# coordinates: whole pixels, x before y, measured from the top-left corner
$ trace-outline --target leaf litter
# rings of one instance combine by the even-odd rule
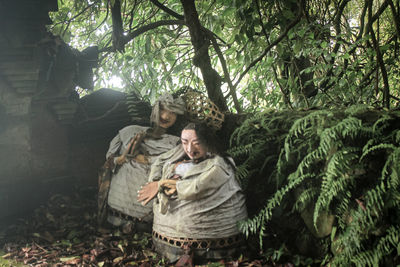
[[[19,219],[2,231],[0,242],[0,267],[7,266],[16,266],[12,264],[7,265],[4,261],[16,262],[31,267],[88,266],[110,267],[119,266],[138,266],[142,267],[161,266],[175,266],[152,250],[151,234],[143,232],[129,232],[113,227],[107,227],[101,228],[97,227],[96,212],[96,199],[97,193],[96,188],[87,188],[85,189],[77,190],[70,196],[59,194],[52,195],[48,201],[36,209],[27,217]],[[279,266],[277,265],[266,265],[264,261],[257,259],[252,260],[242,257],[235,261],[220,261],[198,266]]]

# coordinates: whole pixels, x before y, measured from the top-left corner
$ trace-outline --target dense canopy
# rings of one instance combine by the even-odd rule
[[[79,49],[94,45],[100,47],[100,64],[96,71],[96,88],[107,86],[120,86],[123,90],[134,92],[152,102],[158,94],[164,91],[175,91],[186,85],[208,93],[209,97],[222,109],[234,112],[260,110],[270,107],[277,108],[307,108],[319,106],[345,106],[362,103],[387,108],[398,106],[400,96],[397,86],[399,79],[399,42],[400,30],[399,1],[387,0],[374,1],[370,0],[326,0],[322,1],[302,0],[269,1],[251,0],[178,1],[138,0],[89,0],[79,1],[59,0],[59,11],[52,14],[54,24],[50,26],[52,32]]]

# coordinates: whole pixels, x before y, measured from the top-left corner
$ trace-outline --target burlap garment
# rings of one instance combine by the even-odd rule
[[[158,194],[157,199],[154,203],[154,215],[153,230],[165,236],[182,238],[197,238],[201,239],[214,238],[222,238],[232,236],[239,234],[239,230],[236,223],[247,218],[247,214],[244,196],[238,183],[235,179],[233,169],[221,156],[215,156],[194,165],[177,183],[177,195],[174,197],[168,197],[161,193]],[[153,165],[150,174],[150,180],[154,181],[162,179],[167,179],[173,175],[175,163],[184,156],[184,152],[181,146],[178,147],[160,156]]]
[[[107,201],[109,206],[116,210],[141,220],[151,222],[153,217],[151,205],[143,206],[137,201],[137,192],[143,184],[147,182],[150,169],[150,166],[158,155],[170,150],[176,146],[179,139],[178,137],[166,134],[164,134],[158,139],[149,138],[142,141],[141,146],[141,152],[146,156],[148,163],[141,163],[131,159],[126,163],[121,166],[117,166],[112,172],[111,177],[111,182]],[[114,154],[117,156],[123,153],[132,137],[139,133],[147,130],[147,127],[134,125],[126,127],[119,131],[118,135],[111,141],[107,156],[108,157]]]

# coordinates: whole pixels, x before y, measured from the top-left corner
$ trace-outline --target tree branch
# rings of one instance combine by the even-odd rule
[[[383,99],[383,106],[389,109],[390,107],[390,92],[387,73],[383,59],[378,41],[377,40],[372,26],[373,22],[370,19],[367,27],[369,32],[370,33],[374,48],[376,52],[377,60],[382,74],[383,84],[384,82]],[[370,0],[369,3],[369,8],[368,15],[369,19],[373,18],[372,17],[372,0]]]
[[[135,38],[136,37],[146,32],[157,28],[163,26],[181,25],[185,25],[185,22],[180,20],[164,20],[160,21],[157,21],[141,27],[129,33],[125,36],[123,36],[122,41],[123,45],[125,45]],[[106,47],[102,49],[98,52],[104,52],[113,51],[113,47]]]
[[[387,0],[385,1],[384,1],[378,10],[371,18],[371,23],[375,22],[385,10],[388,6],[389,4]]]
[[[227,66],[225,59],[219,46],[214,35],[211,35],[211,41],[220,61],[224,74],[225,80],[227,81],[230,93],[232,97],[237,113],[241,113],[241,107],[237,98],[236,92],[236,88],[233,86]]]
[[[286,37],[290,29],[291,29],[300,22],[301,18],[303,14],[302,13],[298,13],[300,14],[292,21],[281,35],[273,42],[267,46],[267,47],[262,54],[251,63],[239,77],[234,86],[237,87],[237,86],[243,78],[249,71],[252,67],[256,65],[259,61],[261,61],[266,54],[276,45],[283,39]]]
[[[397,34],[397,38],[400,39],[400,24],[399,15],[396,9],[392,0],[386,0],[388,1],[391,8],[393,19],[395,26]]]
[[[125,43],[123,43],[123,25],[121,15],[121,5],[120,0],[114,0],[114,4],[112,5],[111,1],[110,3],[111,7],[112,23],[112,43],[114,50],[122,52],[124,49]]]
[[[289,95],[288,90],[285,89],[282,85],[278,78],[278,76],[275,65],[274,67],[273,65],[272,67],[275,79],[277,82],[279,86],[281,92],[283,96],[284,103],[289,106],[290,109],[293,109],[292,104],[291,104]],[[254,0],[255,3],[257,8],[259,20],[260,24],[262,28],[262,32],[264,35],[268,43],[268,35],[263,23],[262,19],[262,15],[260,5],[258,1],[259,0]]]
[[[124,42],[125,44],[129,42],[136,37],[146,32],[157,28],[161,26],[166,26],[181,25],[185,25],[185,21],[181,20],[163,20],[161,21],[157,21],[141,27],[137,29],[132,32],[128,33],[124,38]]]
[[[340,36],[341,32],[340,21],[341,23],[341,18],[343,14],[345,8],[348,2],[350,2],[350,0],[346,0],[342,2],[338,9],[338,11],[336,15],[334,23],[334,27],[336,32],[336,36]],[[340,42],[336,42],[335,46],[333,49],[333,53],[337,53],[340,47]],[[333,64],[335,59],[333,56],[330,63]]]
[[[184,20],[184,16],[177,13],[164,5],[156,0],[150,0],[150,2],[151,2],[159,8],[168,14],[178,19],[179,20]]]
[[[359,34],[358,34],[356,39],[357,41],[361,39],[363,35],[364,28],[365,22],[365,16],[367,11],[368,5],[366,2],[361,13],[360,18],[360,29]]]
[[[181,0],[182,5],[184,10],[185,20],[186,24],[189,29],[192,44],[194,48],[195,54],[193,61],[194,65],[200,68],[207,91],[210,100],[214,102],[223,112],[229,110],[221,90],[221,78],[217,71],[212,67],[210,57],[208,51],[209,44],[209,40],[200,23],[194,0]]]
[[[343,1],[339,8],[338,12],[336,13],[334,25],[336,33],[336,36],[339,36],[341,32],[340,23],[342,14],[343,14],[344,9],[349,1],[350,0],[347,0]],[[329,77],[331,77],[333,73],[333,67],[332,67],[335,62],[335,57],[332,57],[329,63],[331,67],[329,69],[326,74],[327,79],[320,85],[320,87],[322,91],[326,91],[326,88],[330,80]],[[340,47],[340,43],[338,42],[337,41],[332,51],[333,53],[337,53]]]
[[[76,18],[80,16],[90,8],[101,1],[102,0],[98,0],[94,1],[94,2],[90,4],[82,10],[77,14],[71,18],[66,21],[59,22],[52,24],[52,28],[53,27],[59,24],[64,24],[66,22],[71,22],[76,19]]]

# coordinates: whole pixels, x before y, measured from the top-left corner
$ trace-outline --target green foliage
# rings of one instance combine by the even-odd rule
[[[283,214],[291,214],[303,223],[304,230],[316,234],[320,229],[320,221],[326,214],[334,216],[335,220],[324,224],[333,229],[323,235],[331,234],[330,247],[332,252],[325,251],[326,261],[335,266],[379,266],[384,263],[387,257],[398,256],[398,245],[400,221],[400,181],[399,177],[400,171],[399,112],[375,111],[366,105],[358,105],[342,110],[325,110],[286,112],[264,112],[250,118],[233,133],[231,141],[232,145],[231,152],[238,160],[241,171],[241,181],[253,192],[252,183],[265,184],[263,188],[277,188],[256,193],[258,198],[263,199],[264,203],[255,203],[258,207],[251,218],[241,223],[240,228],[247,235],[258,234],[261,247],[268,233],[274,230],[274,220],[280,221]],[[264,170],[259,168],[261,158],[266,158],[275,165],[268,164]],[[307,224],[305,217],[306,211],[312,209],[312,224]],[[246,155],[244,159],[239,158],[241,154]],[[246,171],[241,168],[249,169],[245,177]],[[257,168],[258,172],[250,172]]]
[[[398,40],[396,36],[396,23],[388,7],[381,13],[376,13],[373,28],[379,37],[380,50],[387,75],[387,83],[381,73],[383,69],[377,67],[378,57],[369,32],[365,30],[368,18],[361,7],[367,3],[359,1],[346,1],[346,5],[338,6],[338,1],[310,1],[303,7],[299,7],[300,1],[277,1],[243,0],[227,1],[196,1],[196,8],[202,26],[210,31],[215,38],[222,56],[211,44],[208,49],[212,66],[223,79],[222,87],[229,106],[233,109],[233,93],[237,94],[240,107],[250,112],[256,112],[271,106],[278,109],[289,108],[332,107],[364,104],[378,107],[387,106],[383,101],[384,90],[388,90],[393,97],[389,101],[392,106],[397,105],[400,94],[396,89],[400,79],[399,73]],[[185,85],[204,91],[203,77],[198,68],[193,65],[194,50],[187,26],[179,24],[152,28],[153,23],[182,19],[160,9],[150,1],[133,1],[121,0],[121,16],[124,36],[128,39],[123,51],[113,51],[112,46],[112,23],[110,6],[114,1],[99,0],[93,1],[79,1],[65,0],[59,2],[59,11],[51,14],[54,23],[49,27],[54,34],[59,35],[74,47],[80,49],[95,45],[101,49],[100,64],[96,71],[95,88],[112,87],[127,91],[134,91],[151,102],[159,93],[166,91],[173,91]],[[182,2],[177,0],[163,2],[164,6],[182,17],[183,13]],[[373,0],[373,9],[381,4]],[[144,30],[139,34],[128,37],[139,30]],[[226,62],[226,70],[221,66]]]

